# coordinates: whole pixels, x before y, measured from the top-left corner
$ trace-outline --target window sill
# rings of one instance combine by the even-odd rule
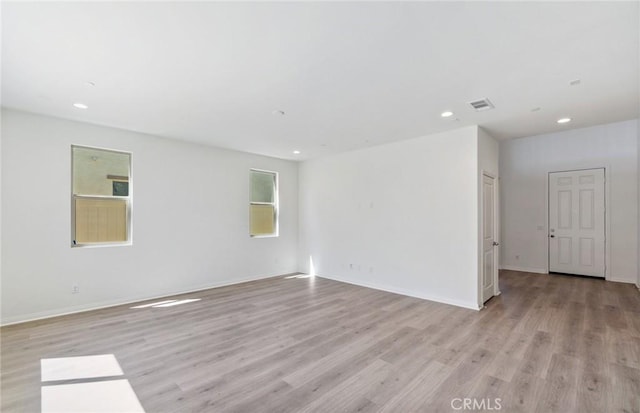
[[[94,248],[117,247],[122,247],[131,246],[134,244],[130,241],[126,242],[114,243],[109,242],[103,243],[81,244],[71,244],[71,248],[73,249],[80,248]]]

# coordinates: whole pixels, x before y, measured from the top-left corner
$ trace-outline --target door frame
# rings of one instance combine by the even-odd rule
[[[546,243],[545,253],[546,255],[546,273],[550,274],[550,245],[549,236],[550,222],[549,187],[550,189],[549,181],[551,173],[580,171],[585,170],[600,169],[604,169],[604,186],[605,234],[605,255],[604,259],[605,271],[605,280],[611,281],[610,266],[610,231],[610,192],[609,177],[610,167],[607,163],[606,165],[577,167],[573,169],[568,168],[555,170],[548,170],[545,182],[545,201],[546,207],[545,211],[546,237],[545,235]]]
[[[484,238],[484,230],[482,222],[484,216],[483,183],[484,176],[494,179],[494,188],[493,192],[494,202],[494,241],[500,243],[500,209],[499,186],[499,177],[495,174],[483,169],[479,175],[479,204],[478,227],[479,231],[478,248],[479,254],[478,265],[478,299],[480,309],[485,307],[483,280],[484,262],[484,254],[482,242]],[[500,244],[494,249],[494,290],[493,297],[500,295],[499,284]]]

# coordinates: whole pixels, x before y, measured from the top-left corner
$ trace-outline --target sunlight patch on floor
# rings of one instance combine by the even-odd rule
[[[123,376],[124,372],[113,354],[41,359],[41,413],[144,413],[144,410],[128,380],[117,376]]]
[[[166,301],[161,301],[148,304],[140,305],[132,307],[130,308],[135,309],[136,309],[152,307],[159,305],[174,302],[178,300],[164,300]]]
[[[130,307],[131,309],[152,308],[157,308],[170,307],[184,304],[199,301],[202,299],[200,298],[193,299],[173,300],[168,300],[151,303],[132,307]]]
[[[41,378],[42,382],[49,381],[68,380],[115,376],[124,375],[122,370],[113,353],[112,354],[98,355],[73,357],[41,359]]]
[[[171,303],[162,304],[153,306],[153,308],[165,307],[169,307],[198,301],[202,300],[199,298],[195,298],[197,299],[188,299],[175,301]]]
[[[145,413],[128,380],[121,379],[117,380],[44,386],[41,389],[42,413],[85,413],[89,412],[96,413]]]

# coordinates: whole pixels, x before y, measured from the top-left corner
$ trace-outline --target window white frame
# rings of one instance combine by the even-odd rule
[[[71,215],[71,248],[101,247],[116,246],[125,246],[132,245],[132,206],[133,202],[132,191],[133,187],[132,170],[132,153],[130,152],[105,148],[71,144],[70,152],[70,163],[71,171],[70,175]],[[83,195],[74,193],[74,148],[88,149],[107,152],[128,155],[129,159],[128,170],[128,196]],[[126,241],[121,241],[81,243],[76,241],[76,199],[120,199],[126,201]]]
[[[279,236],[279,176],[278,172],[254,168],[249,169],[249,234],[251,238],[271,238]],[[272,205],[274,209],[274,232],[270,234],[253,235],[251,229],[251,205]],[[274,179],[274,186],[273,191],[274,195],[274,199],[272,203],[266,202],[256,202],[252,201],[252,181],[251,176],[252,172],[264,173],[273,175]]]

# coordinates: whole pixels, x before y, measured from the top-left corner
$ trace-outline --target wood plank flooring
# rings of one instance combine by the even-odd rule
[[[479,312],[318,278],[274,278],[173,297],[202,299],[175,307],[132,309],[128,305],[1,328],[1,412],[40,412],[40,359],[114,353],[146,412],[452,412],[462,404],[452,399],[475,398],[486,411],[495,411],[497,398],[503,412],[613,412],[640,413],[640,294],[635,286],[579,277],[531,274],[502,271],[500,281],[502,295],[495,297]]]

